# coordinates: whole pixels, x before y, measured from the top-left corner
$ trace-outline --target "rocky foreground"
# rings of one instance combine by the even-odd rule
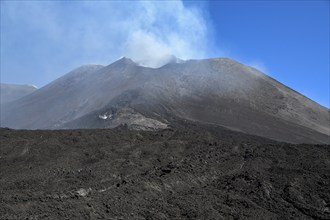
[[[124,127],[113,129],[91,130],[74,130],[36,131],[1,129],[0,134],[1,145],[0,150],[0,219],[330,219],[330,145],[297,145],[282,143],[230,131],[217,127],[188,125],[157,131],[132,131]]]

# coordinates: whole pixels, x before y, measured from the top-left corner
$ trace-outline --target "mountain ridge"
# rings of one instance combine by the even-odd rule
[[[158,119],[159,123],[163,123],[173,116],[203,123],[213,123],[220,126],[229,127],[254,135],[259,135],[277,140],[301,143],[300,139],[304,142],[310,140],[314,142],[328,143],[329,130],[329,109],[322,106],[258,70],[228,58],[215,58],[199,60],[187,60],[183,62],[171,62],[159,68],[150,68],[141,66],[130,59],[124,57],[107,66],[93,65],[76,69],[45,86],[36,93],[17,102],[2,107],[1,125],[16,128],[41,129],[63,129],[70,124],[69,128],[80,128],[72,125],[81,123],[76,121],[90,116],[95,119],[93,126],[106,126],[98,116],[114,108],[118,110],[125,108],[131,109],[129,115],[134,118],[142,116],[149,120]],[[15,109],[24,109],[25,113],[30,116],[29,119],[13,117],[9,114],[19,114],[21,110]],[[53,106],[53,109],[42,112],[42,106]],[[113,121],[109,120],[106,124],[110,127]],[[40,112],[41,116],[34,116],[35,112]],[[281,140],[281,135],[286,138]],[[37,104],[32,106],[31,102]],[[294,135],[290,138],[290,134]]]
[[[17,100],[37,90],[38,89],[36,86],[29,84],[18,84],[4,83],[0,83],[0,95],[1,93],[0,100],[0,104]]]

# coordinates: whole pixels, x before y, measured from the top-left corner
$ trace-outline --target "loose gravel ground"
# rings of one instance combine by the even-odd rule
[[[0,219],[330,219],[330,145],[297,145],[282,143],[230,131],[217,127],[209,127],[194,125],[185,126],[157,131],[134,131],[123,128],[95,130],[68,130],[38,131],[0,129]]]

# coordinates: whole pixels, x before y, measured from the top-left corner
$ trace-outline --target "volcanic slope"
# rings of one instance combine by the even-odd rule
[[[1,125],[2,127],[6,126],[16,128],[25,128],[29,129],[57,127],[57,125],[67,118],[70,120],[76,112],[74,110],[82,112],[89,95],[89,89],[90,74],[103,67],[100,65],[84,65],[72,71],[58,79],[39,89],[34,93],[19,100],[6,105],[7,104],[2,105],[1,114]]]
[[[173,62],[156,69],[139,66],[130,59],[123,58],[106,67],[96,66],[88,66],[87,74],[80,74],[80,68],[45,87],[40,89],[34,94],[5,106],[2,109],[4,115],[1,119],[1,125],[13,128],[43,129],[52,128],[97,128],[114,127],[120,124],[127,124],[136,127],[147,129],[156,129],[169,126],[179,119],[222,126],[232,129],[281,141],[297,143],[329,143],[329,110],[255,69],[227,58],[182,61],[178,63]]]
[[[33,92],[38,89],[35,86],[31,85],[20,85],[14,84],[0,83],[0,104],[1,104],[12,101],[17,100]]]

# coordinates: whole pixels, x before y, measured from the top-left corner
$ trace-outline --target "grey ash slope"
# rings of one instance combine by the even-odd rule
[[[297,143],[306,142],[328,142],[329,123],[329,114],[328,110],[298,93],[290,89],[262,73],[254,69],[238,63],[232,60],[223,58],[224,59],[194,60],[179,64],[173,63],[157,69],[147,69],[138,67],[135,76],[139,78],[141,73],[149,75],[149,80],[142,85],[122,93],[110,102],[107,106],[64,125],[71,128],[87,127],[91,125],[95,127],[104,127],[111,123],[100,120],[98,116],[124,107],[128,107],[136,110],[144,115],[159,119],[175,120],[179,118],[205,123],[216,124],[247,133],[258,135],[278,140]]]
[[[181,119],[203,123],[214,124],[247,133],[277,140],[298,143],[308,142],[317,143],[329,143],[329,110],[278,82],[255,69],[226,58],[199,60],[192,60],[184,62],[172,62],[160,68],[155,69],[139,66],[129,59],[124,58],[108,66],[93,68],[85,74],[80,74],[81,70],[76,70],[76,74],[71,73],[43,88],[37,93],[9,105],[4,110],[6,116],[1,118],[1,126],[19,128],[95,128],[114,127],[121,123],[130,124],[134,126],[146,126],[152,119],[162,124],[175,124],[176,119]],[[21,113],[22,109],[27,112],[29,117],[15,117]],[[134,120],[140,123],[134,124]]]
[[[79,109],[84,107],[84,101],[89,97],[88,92],[88,75],[103,67],[99,65],[84,65],[72,71],[60,78],[41,88],[34,93],[10,104],[1,106],[1,127],[6,126],[14,128],[25,128],[29,129],[44,128],[48,128],[56,125],[67,118],[71,119],[74,114],[73,109]]]
[[[14,84],[0,83],[0,104],[1,104],[17,100],[33,92],[38,89],[35,86],[31,85],[20,85]]]

